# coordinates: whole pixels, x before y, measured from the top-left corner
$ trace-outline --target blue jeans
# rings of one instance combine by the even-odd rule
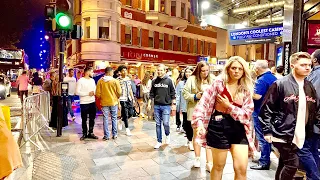
[[[315,134],[314,133],[313,137],[309,138],[305,140],[303,148],[298,151],[298,154],[300,161],[302,164],[306,172],[307,178],[307,180],[320,180],[319,165],[319,156],[318,149],[319,135]]]
[[[69,112],[71,116],[74,117],[74,113],[72,107],[72,103],[74,100],[74,96],[72,95],[68,95],[67,104],[68,114]]]
[[[118,106],[116,105],[114,106],[106,106],[102,107],[103,117],[104,115],[103,119],[104,133],[104,137],[110,138],[110,135],[108,127],[109,123],[108,124],[109,114],[110,112],[112,123],[112,133],[113,137],[117,135],[117,118]]]
[[[261,152],[261,156],[259,160],[259,164],[263,166],[269,166],[270,164],[271,145],[271,144],[267,142],[264,138],[264,137],[260,123],[258,116],[258,113],[254,112],[253,111],[252,117],[253,115],[254,129],[255,127],[256,138],[258,139],[259,145]]]
[[[169,124],[170,122],[170,118],[171,106],[167,105],[154,105],[154,113],[156,124],[157,141],[161,143],[162,141],[162,128],[161,126],[162,122],[165,130],[166,137],[167,136],[170,134],[170,128]]]

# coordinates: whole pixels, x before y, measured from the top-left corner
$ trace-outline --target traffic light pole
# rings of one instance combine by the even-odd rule
[[[59,38],[60,44],[59,61],[59,90],[61,90],[61,84],[63,81],[63,76],[64,58],[64,54],[66,42],[66,32],[62,31],[60,33],[60,40]],[[59,94],[58,99],[58,110],[57,127],[57,137],[63,136],[62,135],[62,129],[64,118],[64,104],[62,94]]]

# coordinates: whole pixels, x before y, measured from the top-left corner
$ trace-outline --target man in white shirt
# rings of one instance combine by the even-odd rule
[[[68,76],[64,78],[64,82],[68,83],[69,86],[68,91],[68,97],[67,104],[68,112],[69,112],[71,116],[73,121],[75,120],[75,118],[74,113],[72,108],[72,104],[74,100],[74,97],[76,89],[76,78],[74,76],[74,71],[73,69],[69,69],[68,72]]]
[[[311,70],[311,58],[309,54],[304,52],[298,52],[290,56],[290,65],[292,69],[292,73],[274,82],[269,89],[262,105],[259,116],[265,140],[273,145],[280,152],[279,162],[275,177],[276,180],[289,180],[293,179],[299,164],[299,160],[297,152],[303,147],[305,139],[307,139],[313,136],[313,126],[320,120],[319,107],[319,101],[315,90],[311,82],[305,79],[309,74]]]
[[[80,140],[84,140],[85,138],[98,139],[98,137],[93,134],[93,130],[95,122],[96,110],[95,97],[96,85],[94,79],[92,78],[93,74],[93,69],[88,67],[84,69],[84,72],[85,76],[79,79],[77,85],[76,90],[76,94],[79,95],[80,99],[81,116],[82,120],[82,125],[83,135],[80,139]],[[87,126],[87,120],[89,114],[89,132]]]

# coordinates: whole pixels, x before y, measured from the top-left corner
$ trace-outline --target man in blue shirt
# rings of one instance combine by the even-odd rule
[[[254,100],[254,111],[252,115],[253,117],[254,126],[256,134],[256,137],[258,140],[261,151],[261,156],[259,160],[259,164],[254,166],[249,167],[255,170],[269,170],[270,166],[270,162],[271,144],[267,142],[264,138],[264,136],[261,128],[259,119],[258,117],[263,100],[269,88],[272,84],[273,82],[277,80],[277,78],[273,75],[268,67],[268,62],[265,60],[257,60],[255,64],[255,71],[258,76],[255,86],[253,98]]]

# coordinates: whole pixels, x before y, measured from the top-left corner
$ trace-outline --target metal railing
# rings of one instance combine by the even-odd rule
[[[40,150],[44,150],[37,144],[36,140],[40,134],[40,131],[45,128],[53,132],[55,131],[53,129],[49,127],[50,114],[51,110],[50,109],[50,94],[47,92],[42,92],[42,93],[30,96],[24,99],[23,105],[22,107],[23,111],[22,116],[22,132],[23,142],[20,147],[20,148],[24,146],[26,143],[30,142]]]

